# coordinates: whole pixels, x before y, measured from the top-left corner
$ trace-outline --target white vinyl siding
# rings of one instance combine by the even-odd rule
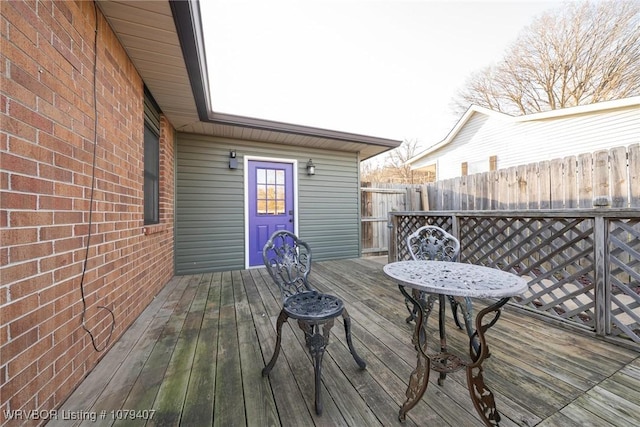
[[[491,155],[497,156],[497,167],[500,169],[607,149],[634,144],[640,142],[640,106],[633,105],[622,108],[528,121],[491,115],[475,112],[447,145],[412,163],[412,167],[416,168],[437,163],[437,180],[460,177],[461,164],[467,161],[469,174],[489,171]]]

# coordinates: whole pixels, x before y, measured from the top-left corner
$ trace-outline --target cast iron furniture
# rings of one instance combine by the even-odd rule
[[[487,426],[499,426],[500,416],[496,408],[493,394],[484,384],[482,363],[490,355],[485,336],[486,331],[496,323],[500,315],[501,307],[505,305],[511,296],[522,294],[528,288],[526,280],[513,274],[496,269],[465,263],[437,261],[397,261],[396,262],[385,265],[383,269],[386,275],[398,282],[399,288],[404,297],[410,300],[416,309],[417,317],[412,341],[417,351],[417,366],[410,376],[408,388],[406,392],[407,399],[399,411],[399,419],[403,422],[406,418],[406,413],[416,405],[426,390],[431,369],[444,374],[465,368],[470,396],[479,415]],[[427,321],[433,307],[433,298],[422,299],[416,298],[405,290],[405,286],[429,294],[484,298],[498,298],[498,301],[479,311],[475,319],[475,330],[469,339],[469,359],[451,353],[446,350],[446,343],[441,344],[440,353],[427,355]],[[493,313],[487,322],[483,321],[486,315]]]
[[[322,414],[322,405],[320,392],[322,361],[329,338],[330,331],[336,317],[342,316],[349,350],[360,368],[364,369],[366,364],[355,351],[352,343],[350,318],[342,300],[332,295],[320,293],[310,286],[308,279],[311,268],[311,250],[308,244],[300,240],[293,233],[282,230],[274,232],[263,248],[263,259],[270,275],[278,286],[282,295],[283,307],[278,317],[276,327],[277,337],[274,352],[271,359],[262,372],[263,377],[268,375],[275,364],[280,351],[282,326],[290,318],[296,319],[300,328],[304,331],[306,344],[308,348],[314,365],[315,385],[315,408],[318,415]]]
[[[448,233],[440,227],[427,225],[420,228],[408,236],[406,240],[410,255],[416,260],[457,261],[460,249],[460,243],[454,236]],[[471,302],[469,298],[465,298],[462,302],[451,296],[447,296],[451,305],[453,317],[456,324],[459,328],[462,328],[457,314],[459,306],[463,312],[463,316],[468,332],[473,333],[469,328],[470,324]],[[407,323],[415,320],[416,316],[416,311],[412,306],[408,300],[405,301],[410,314],[406,319]],[[444,305],[444,296],[440,296],[440,305]],[[441,314],[444,315],[444,307],[441,310]]]
[[[426,225],[421,227],[413,233],[408,236],[406,240],[409,251],[413,259],[419,261],[431,260],[456,262],[461,248],[459,242],[454,236],[437,226]],[[462,311],[465,328],[470,338],[473,334],[472,315],[472,303],[469,297],[438,294],[427,294],[423,291],[413,289],[413,298],[433,307],[434,301],[438,297],[439,305],[439,333],[442,353],[447,351],[446,342],[445,319],[445,297],[449,299],[454,320],[458,328],[462,329],[458,316],[458,307]],[[406,321],[408,323],[416,320],[417,309],[408,298],[404,300],[410,314]],[[441,386],[446,378],[446,372],[440,372],[438,383]],[[478,342],[473,342],[476,347]]]

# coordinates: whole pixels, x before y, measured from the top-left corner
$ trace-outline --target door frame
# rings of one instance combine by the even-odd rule
[[[294,220],[293,224],[294,234],[298,233],[298,159],[257,156],[245,155],[243,159],[244,173],[244,235],[245,257],[244,265],[246,269],[263,267],[257,266],[250,267],[249,262],[249,189],[249,161],[258,161],[282,163],[292,164],[293,184],[293,198]]]

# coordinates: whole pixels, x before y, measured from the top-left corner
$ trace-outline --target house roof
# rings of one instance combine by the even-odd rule
[[[513,122],[529,122],[551,120],[572,116],[597,112],[602,112],[613,109],[626,107],[640,105],[640,96],[627,98],[561,109],[519,116],[513,116],[475,105],[471,105],[444,139],[426,149],[407,161],[409,165],[413,164],[452,142],[460,131],[475,114],[480,114],[495,118]]]
[[[214,112],[212,105],[216,102],[210,96],[207,66],[198,1],[170,1],[166,0],[134,1],[99,0],[98,5],[132,61],[161,110],[178,131],[216,136],[308,147],[353,152],[359,152],[362,160],[379,154],[400,145],[401,141],[243,116]]]

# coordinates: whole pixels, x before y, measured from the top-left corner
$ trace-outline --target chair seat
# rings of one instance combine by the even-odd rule
[[[284,303],[284,310],[290,318],[308,321],[322,321],[342,315],[344,307],[342,300],[332,295],[325,294],[312,291],[310,292],[305,292],[293,295],[287,298]]]

